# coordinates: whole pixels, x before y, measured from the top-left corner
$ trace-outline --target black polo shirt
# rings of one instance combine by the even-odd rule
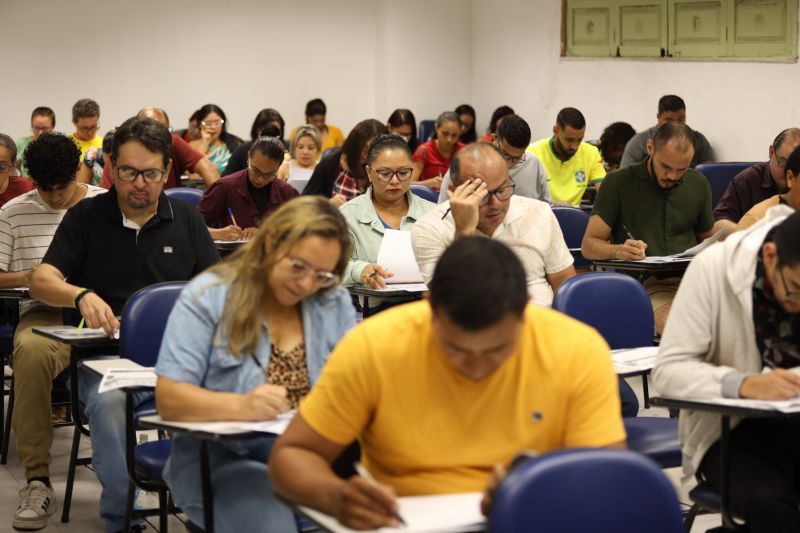
[[[83,200],[70,209],[63,218],[42,261],[57,268],[71,284],[92,289],[119,315],[127,299],[139,289],[156,283],[170,281],[187,281],[219,260],[219,256],[202,218],[194,207],[184,202],[172,200],[162,192],[159,197],[157,212],[139,231],[123,226],[123,217],[117,202],[117,194],[113,186],[108,193]]]

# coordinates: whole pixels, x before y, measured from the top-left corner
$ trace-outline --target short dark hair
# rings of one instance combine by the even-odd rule
[[[457,113],[450,111],[445,111],[440,114],[437,118],[435,122],[435,127],[437,128],[441,127],[444,123],[449,122],[455,122],[460,128],[461,122],[460,117]]]
[[[401,136],[394,134],[382,134],[375,137],[368,152],[367,159],[367,164],[372,165],[377,158],[383,151],[397,149],[403,151],[411,158],[411,151],[409,145]]]
[[[150,118],[134,116],[128,119],[120,126],[116,130],[113,137],[110,156],[113,163],[116,164],[121,146],[131,141],[136,141],[143,145],[148,151],[162,154],[162,165],[165,169],[171,159],[171,151],[172,137],[169,131],[160,123]]]
[[[356,179],[362,179],[365,175],[364,166],[360,161],[363,148],[372,142],[375,137],[382,134],[387,134],[388,130],[384,124],[377,120],[373,119],[367,119],[360,122],[351,130],[341,148],[341,152],[344,156],[348,166],[350,174]]]
[[[465,237],[457,240],[445,250],[436,265],[430,285],[430,304],[434,313],[442,312],[461,328],[470,331],[482,330],[497,323],[509,313],[521,318],[528,303],[526,273],[520,260],[511,249],[499,241],[482,237]]]
[[[612,150],[616,148],[625,147],[630,139],[636,134],[635,129],[629,124],[625,122],[614,122],[606,127],[601,134],[599,141],[599,149],[603,153],[608,150]]]
[[[685,151],[690,147],[695,150],[695,133],[687,124],[674,121],[668,121],[658,127],[653,138],[654,150],[660,149],[668,142],[672,140],[676,140],[679,148]]]
[[[17,159],[17,147],[15,142],[13,138],[6,134],[0,133],[0,147],[3,147],[10,151],[11,157],[10,163],[14,165]]]
[[[506,105],[502,105],[495,109],[492,115],[489,123],[488,132],[494,134],[496,133],[497,126],[497,122],[507,116],[511,115],[515,113],[511,107]]]
[[[394,110],[387,120],[388,125],[394,128],[397,128],[404,125],[409,125],[412,129],[411,137],[412,141],[416,140],[418,135],[417,130],[416,118],[411,110],[403,108],[399,108]]]
[[[81,151],[74,141],[69,137],[60,133],[45,133],[30,143],[26,148],[23,155],[24,162],[28,175],[37,186],[53,187],[65,185],[75,180],[80,159]]]
[[[774,150],[777,151],[788,138],[793,137],[800,137],[800,129],[795,127],[785,129],[778,134],[773,141],[772,145]]]
[[[455,108],[455,111],[459,116],[464,115],[472,116],[473,122],[470,128],[466,133],[462,134],[460,140],[466,144],[477,141],[476,126],[475,122],[476,120],[476,111],[470,104],[462,104]]]
[[[586,123],[584,115],[577,109],[572,107],[567,107],[560,110],[556,119],[556,123],[559,128],[563,129],[567,126],[577,130],[580,130],[586,128]]]
[[[256,116],[252,125],[250,132],[251,139],[254,140],[260,136],[265,135],[264,128],[268,125],[274,122],[278,122],[280,124],[279,133],[275,135],[283,139],[285,128],[285,122],[282,116],[277,110],[270,108],[264,108]]]
[[[456,186],[461,184],[462,180],[460,167],[462,159],[466,157],[471,157],[475,159],[480,159],[483,155],[484,151],[494,152],[501,160],[506,161],[498,148],[494,144],[481,141],[466,145],[466,146],[454,154],[450,164],[449,170],[451,182]]]
[[[665,112],[676,112],[681,110],[685,110],[686,106],[684,101],[681,97],[674,95],[664,95],[659,99],[658,106],[658,114]]]
[[[113,142],[113,139],[116,128],[111,128],[113,129],[109,130],[103,138],[102,145],[102,150],[104,157],[108,157],[108,154],[110,154]]]
[[[527,148],[530,143],[531,137],[531,131],[527,122],[516,114],[505,116],[499,126],[496,133],[497,137],[505,141],[515,148],[521,149]]]
[[[256,151],[264,155],[271,160],[281,163],[284,160],[285,148],[280,138],[272,136],[263,136],[257,138],[250,147],[248,151],[248,156],[252,157]]]
[[[800,211],[796,211],[779,224],[775,230],[773,240],[777,249],[778,263],[779,267],[787,266],[791,268],[800,264]]]
[[[206,104],[197,111],[199,117],[198,122],[198,126],[200,126],[202,121],[210,114],[213,113],[217,114],[223,121],[220,134],[219,139],[226,144],[231,152],[240,143],[236,142],[232,142],[233,140],[229,134],[227,129],[228,125],[228,120],[223,110],[218,106],[214,104]]]
[[[100,108],[96,101],[88,98],[84,98],[77,101],[72,108],[72,121],[75,122],[80,118],[92,117],[100,115]]]
[[[50,118],[53,126],[54,128],[56,124],[55,112],[50,108],[45,106],[40,106],[33,109],[31,116],[31,121],[37,116],[42,116]]]
[[[791,153],[787,159],[784,169],[784,177],[786,172],[791,170],[792,174],[796,177],[800,177],[800,146],[797,146]]]
[[[317,115],[327,115],[327,109],[326,105],[323,100],[319,98],[315,98],[307,102],[305,109],[305,116],[309,117]]]

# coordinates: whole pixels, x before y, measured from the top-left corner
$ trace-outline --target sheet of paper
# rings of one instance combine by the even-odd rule
[[[109,391],[127,387],[156,387],[157,376],[152,367],[141,367],[140,369],[124,368],[112,368],[107,370],[102,379],[98,389],[98,393],[104,393]]]
[[[253,431],[278,435],[283,434],[296,413],[296,411],[292,410],[280,415],[274,420],[254,422],[236,421],[207,421],[189,422],[167,421],[156,415],[143,417],[142,420],[161,424],[166,426],[187,431],[201,431],[210,433],[225,434],[247,433]]]
[[[283,434],[296,413],[295,410],[280,414],[275,420],[271,420],[258,422],[243,423],[243,427],[255,431],[279,435]]]
[[[420,532],[437,533],[471,531],[481,530],[485,527],[486,521],[480,510],[481,492],[424,496],[402,497],[398,499],[401,517],[405,520],[407,526],[398,528],[384,528],[377,531],[383,532]],[[301,511],[327,530],[337,533],[349,533],[356,531],[339,524],[335,518],[313,509],[303,506],[299,506]]]
[[[214,243],[218,245],[224,245],[243,244],[248,242],[250,241],[244,240],[215,240]]]
[[[78,328],[74,326],[40,326],[33,329],[45,332],[62,339],[68,340],[77,339],[94,339],[108,337],[102,328]],[[119,339],[119,331],[115,331],[114,339]]]
[[[423,279],[416,261],[411,244],[411,235],[410,231],[386,229],[379,251],[376,263],[393,274],[391,278],[387,279],[387,284],[410,283],[421,283]]]
[[[391,283],[385,288],[376,290],[385,292],[388,291],[405,291],[414,293],[415,292],[423,292],[428,291],[428,286],[424,283]]]
[[[786,413],[791,413],[800,412],[800,398],[784,401],[755,400],[751,399],[729,398],[717,398],[715,399],[700,399],[696,400],[688,399],[690,401],[695,401],[714,404],[754,409],[771,410]]]
[[[714,234],[710,237],[706,239],[702,242],[678,255],[677,253],[677,257],[693,257],[708,247],[720,241],[725,231],[726,230],[720,230]]]
[[[615,367],[616,373],[621,374],[632,372],[639,372],[649,370],[653,368],[658,350],[657,346],[639,348],[615,350],[611,351],[612,360]]]

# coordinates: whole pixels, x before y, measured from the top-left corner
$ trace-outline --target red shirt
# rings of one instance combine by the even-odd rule
[[[180,186],[180,176],[187,172],[194,172],[195,166],[204,156],[189,146],[185,141],[175,134],[172,134],[172,166],[168,175],[164,188],[172,188]],[[99,186],[109,189],[112,185],[111,172],[111,165],[108,161],[103,170],[103,176]]]
[[[0,206],[4,205],[8,201],[26,192],[33,190],[36,187],[33,181],[27,178],[18,176],[10,176],[6,190],[0,195]]]
[[[423,163],[424,167],[419,180],[425,180],[439,176],[444,176],[447,172],[449,168],[451,159],[443,156],[439,151],[435,140],[431,140],[420,145],[413,154],[412,161],[419,161]],[[465,146],[462,142],[457,142],[454,148],[453,155]]]

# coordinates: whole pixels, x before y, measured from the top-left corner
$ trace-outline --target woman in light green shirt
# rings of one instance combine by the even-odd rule
[[[341,206],[340,210],[347,221],[352,245],[352,254],[343,279],[344,286],[363,285],[373,288],[381,288],[386,286],[385,280],[392,274],[376,263],[379,250],[386,229],[396,229],[410,231],[412,225],[429,210],[434,207],[434,203],[422,199],[410,192],[413,168],[410,148],[402,137],[390,133],[375,137],[367,156],[366,169],[370,185],[366,192]]]

